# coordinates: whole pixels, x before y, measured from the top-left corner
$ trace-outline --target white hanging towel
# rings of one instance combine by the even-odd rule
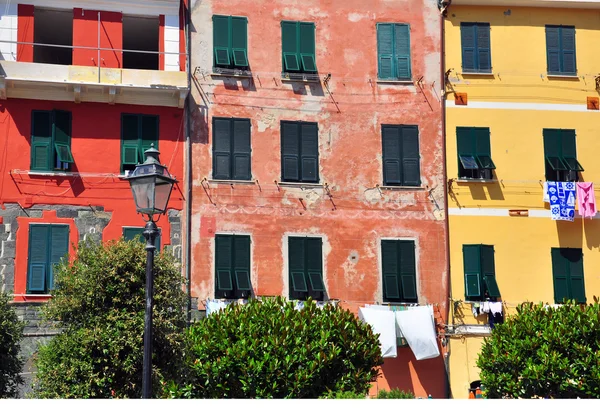
[[[503,308],[502,306],[502,302],[490,302],[489,305],[490,312],[493,314],[498,314],[502,313]]]
[[[379,340],[383,358],[397,358],[397,343],[396,334],[395,313],[391,311],[383,309],[374,309],[370,307],[359,308],[358,316],[362,321],[371,325],[373,332],[379,334]]]
[[[403,335],[414,354],[417,360],[421,360],[434,358],[440,355],[437,342],[433,314],[433,306],[418,306],[405,311],[399,311],[395,312],[396,321]]]
[[[206,303],[206,314],[207,316],[220,310],[224,308],[229,304],[225,302],[226,301],[208,299]]]

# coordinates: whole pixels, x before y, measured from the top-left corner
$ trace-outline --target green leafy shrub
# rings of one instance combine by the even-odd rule
[[[379,399],[413,399],[416,397],[415,396],[412,392],[406,391],[401,390],[397,388],[392,388],[390,391],[382,390],[379,391],[377,397]]]
[[[355,392],[347,391],[335,391],[321,396],[320,399],[365,399],[368,397],[364,394],[354,393]]]
[[[7,398],[16,397],[18,393],[18,386],[24,382],[20,374],[23,364],[23,362],[19,355],[20,351],[20,343],[23,333],[24,323],[18,319],[16,312],[10,305],[10,297],[6,294],[0,292],[0,398]]]
[[[106,244],[91,242],[80,243],[73,263],[64,262],[55,269],[56,288],[52,300],[42,309],[46,318],[57,323],[64,331],[40,349],[36,363],[37,369],[35,395],[42,398],[140,398],[143,363],[143,342],[145,299],[145,276],[146,254],[143,243],[136,241],[120,241]],[[157,396],[161,395],[161,379],[178,379],[180,365],[184,356],[186,319],[184,310],[186,297],[183,291],[181,273],[172,257],[165,253],[155,256],[154,306],[153,313],[153,390]]]
[[[320,308],[312,301],[305,302],[304,310],[295,310],[295,304],[278,297],[251,301],[245,305],[231,304],[223,310],[191,326],[188,333],[191,345],[188,383],[184,386],[169,385],[168,395],[172,397],[197,398],[317,398],[331,392],[343,391],[366,395],[372,381],[376,379],[378,372],[375,368],[383,363],[377,336],[368,325],[361,322],[349,311],[330,305]]]
[[[545,307],[541,304],[526,303],[519,306],[516,314],[508,317],[503,324],[496,326],[489,337],[485,339],[477,363],[481,371],[481,381],[487,398],[600,398],[600,306],[596,297],[591,305],[580,305],[570,302],[556,308]]]

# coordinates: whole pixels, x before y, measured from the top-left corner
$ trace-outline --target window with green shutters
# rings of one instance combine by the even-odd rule
[[[493,171],[496,167],[491,157],[490,133],[489,128],[479,127],[456,127],[459,177],[460,178],[491,179],[493,175]]]
[[[546,25],[547,70],[549,75],[570,75],[575,76],[577,73],[576,62],[575,29],[573,26],[566,26]]]
[[[213,118],[212,126],[213,130],[213,179],[230,180],[251,180],[251,124],[249,119]]]
[[[378,75],[379,80],[403,80],[408,81],[412,80],[411,61],[410,30],[410,25],[406,24],[386,23],[377,23]]]
[[[158,149],[159,132],[159,116],[154,115],[128,114],[123,113],[121,117],[121,171],[124,172],[134,170],[136,165],[143,162],[145,158],[144,152],[149,149],[153,145],[155,149]]]
[[[289,182],[298,182],[319,183],[318,129],[318,124],[306,122],[281,121],[281,153],[282,181]]]
[[[289,298],[295,300],[305,300],[309,297],[316,300],[324,300],[325,287],[323,279],[322,256],[322,239],[311,237],[288,237],[288,244],[289,291]]]
[[[419,134],[417,126],[399,125],[382,125],[383,167],[383,182],[384,186],[421,186],[420,174]]]
[[[67,170],[74,161],[71,149],[71,112],[57,110],[47,111],[33,110],[32,115],[31,138],[31,163],[30,168],[34,171],[44,171]]]
[[[146,240],[143,235],[144,227],[123,227],[123,238],[128,241],[137,240],[145,244]],[[157,251],[160,251],[161,243],[161,232],[159,228],[159,234],[155,240],[155,246]]]
[[[545,168],[545,176],[547,181],[578,181],[579,177],[579,172],[584,170],[577,159],[576,146],[576,137],[575,130],[569,129],[543,129]]]
[[[586,303],[585,284],[584,277],[582,249],[576,248],[552,248],[551,251],[554,293],[555,304],[563,303],[564,299],[574,300],[579,303]]]
[[[316,61],[315,30],[315,24],[310,22],[286,21],[281,21],[282,35],[282,68],[284,73],[317,73]]]
[[[465,298],[469,301],[484,301],[487,299],[494,301],[501,296],[495,276],[495,266],[494,249],[492,245],[481,245],[463,245],[463,258],[465,281]]]
[[[461,37],[462,59],[462,71],[465,73],[491,73],[491,59],[490,36],[490,23],[461,23]]]
[[[54,273],[55,265],[59,263],[63,257],[68,258],[69,236],[69,225],[47,224],[30,224],[29,229],[28,274],[27,279],[27,294],[48,294],[54,287]]]
[[[215,235],[215,298],[246,298],[250,296],[252,291],[252,287],[250,275],[250,236],[244,235]]]
[[[213,63],[215,67],[228,68],[248,69],[249,65],[247,39],[247,17],[213,15]]]
[[[411,240],[381,240],[382,260],[383,288],[383,302],[391,302],[418,303],[416,272],[415,249],[415,242]]]

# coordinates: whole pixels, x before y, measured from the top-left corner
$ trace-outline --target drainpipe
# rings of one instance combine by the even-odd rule
[[[191,322],[191,312],[192,308],[191,291],[191,220],[192,198],[192,156],[191,133],[191,102],[192,98],[191,91],[191,33],[190,29],[191,23],[191,0],[182,0],[183,8],[185,15],[186,47],[186,54],[187,58],[186,67],[187,74],[188,94],[185,105],[185,114],[186,120],[185,124],[186,142],[186,193],[187,191],[185,217],[186,222],[185,239],[185,272],[187,288],[187,316],[188,326]]]

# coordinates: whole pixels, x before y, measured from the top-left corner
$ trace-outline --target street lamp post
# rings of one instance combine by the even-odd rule
[[[146,239],[147,260],[146,265],[146,295],[144,337],[143,365],[142,398],[151,398],[152,354],[152,323],[154,268],[154,262],[155,240],[159,233],[156,222],[166,211],[173,185],[177,180],[171,176],[166,167],[160,164],[158,159],[159,153],[153,146],[144,152],[146,157],[143,164],[138,164],[135,169],[127,178],[130,184],[136,206],[136,211],[147,217],[145,228],[143,234]]]

